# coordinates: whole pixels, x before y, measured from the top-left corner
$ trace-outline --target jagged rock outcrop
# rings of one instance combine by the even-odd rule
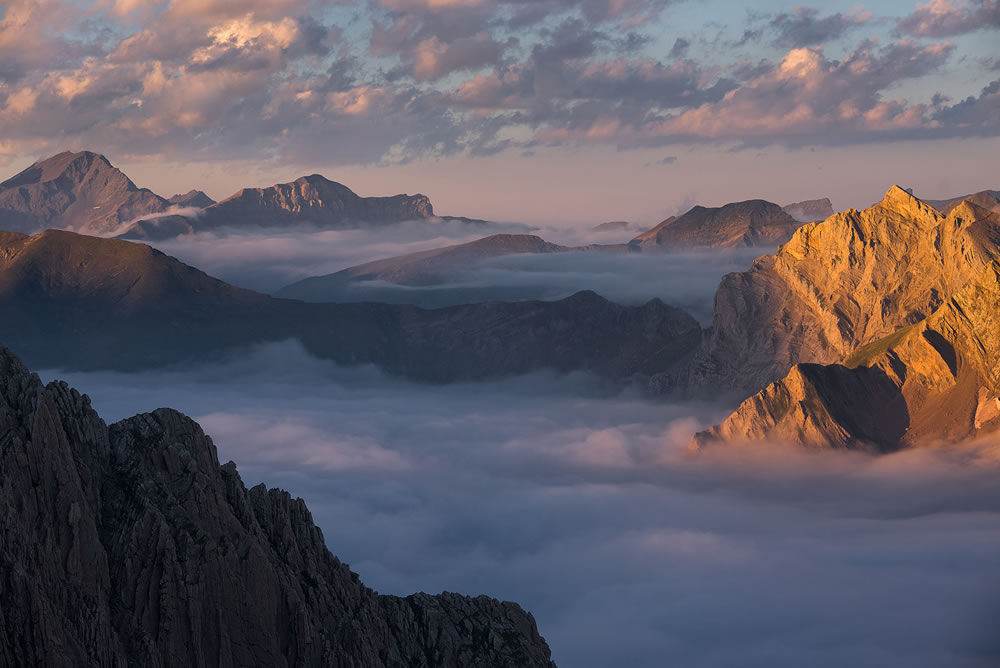
[[[668,218],[650,230],[634,238],[629,244],[646,250],[672,248],[706,248],[775,246],[787,240],[801,224],[777,205],[763,200],[748,200],[714,208],[696,206],[681,216]]]
[[[831,201],[827,198],[807,200],[787,205],[782,208],[785,212],[800,222],[814,222],[824,220],[835,213]]]
[[[1000,430],[1000,264],[994,262],[929,317],[859,349],[841,364],[826,366],[807,364],[795,365],[785,378],[772,384],[744,402],[725,422],[695,436],[695,444],[702,446],[718,442],[779,441],[814,447],[844,447],[886,452],[905,447],[961,441]]]
[[[140,217],[165,211],[171,203],[147,189],[139,188],[103,156],[89,151],[75,152],[67,151],[35,163],[18,174],[0,184],[0,230],[33,233],[49,228],[64,228],[88,234],[103,235],[115,233],[122,225]]]
[[[635,307],[620,306],[587,291],[559,301],[489,302],[429,310],[403,305],[369,303],[317,304],[274,298],[230,286],[143,244],[51,230],[32,237],[13,233],[0,235],[0,337],[32,364],[49,368],[138,370],[189,361],[212,360],[254,344],[298,339],[315,356],[348,365],[374,364],[391,373],[418,380],[443,382],[511,375],[547,368],[561,372],[588,370],[617,380],[673,368],[693,353],[701,339],[700,327],[692,317],[657,300]]]
[[[323,228],[342,228],[373,224],[384,224],[435,217],[430,199],[423,195],[397,195],[389,197],[361,197],[344,185],[315,174],[302,177],[290,183],[279,184],[265,188],[246,188],[223,200],[208,206],[195,219],[178,216],[139,221],[119,235],[122,239],[151,240],[162,240],[185,232],[185,223],[193,230],[199,231],[227,227],[265,227],[307,223]]]
[[[888,335],[900,327],[920,321],[956,293],[997,256],[1000,243],[1000,217],[965,201],[945,216],[898,187],[891,188],[881,202],[863,211],[851,210],[834,215],[823,222],[804,225],[776,254],[759,257],[748,272],[729,274],[723,280],[716,295],[712,328],[686,382],[696,391],[729,392],[748,396],[783,376],[797,363],[809,362],[827,364],[841,360],[854,349]]]
[[[353,668],[363,666],[551,666],[550,651],[530,615],[513,603],[454,595],[378,596],[330,552],[303,501],[262,485],[246,490],[232,462],[220,467],[214,444],[192,420],[170,409],[161,409],[106,426],[85,397],[58,380],[45,386],[4,348],[0,347],[0,601],[0,664],[7,666],[316,666]]]
[[[183,207],[192,207],[205,208],[217,202],[202,191],[192,189],[186,193],[174,195],[167,200],[173,205]]]

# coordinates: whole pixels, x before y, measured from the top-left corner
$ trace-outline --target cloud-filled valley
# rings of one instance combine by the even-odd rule
[[[997,668],[1000,663],[1000,324],[1000,0],[895,0],[885,3],[698,0],[0,0],[0,667],[163,665],[359,668]]]
[[[579,252],[508,256],[484,260],[450,275],[448,280],[425,286],[403,286],[380,281],[353,282],[331,294],[331,302],[373,301],[410,303],[429,308],[492,300],[560,299],[582,290],[592,290],[613,301],[632,306],[655,298],[688,311],[704,325],[710,325],[713,295],[723,274],[747,269],[754,258],[770,250],[766,248],[678,250],[669,253]],[[513,224],[496,224],[484,229],[457,222],[414,222],[362,230],[317,230],[308,228],[207,232],[155,243],[157,248],[230,283],[269,294],[307,277],[330,274],[364,262],[483,238],[487,234],[529,232],[563,245],[625,242],[630,233],[577,230],[557,227],[534,228]]]
[[[691,433],[722,418],[731,406],[650,401],[583,375],[521,377],[493,383],[430,387],[385,378],[370,368],[344,369],[312,359],[294,343],[270,345],[222,364],[141,374],[43,372],[43,378],[62,377],[92,397],[95,407],[110,421],[166,404],[191,413],[214,438],[222,460],[235,459],[246,482],[280,485],[305,498],[330,547],[373,587],[387,593],[454,590],[516,600],[533,612],[560,665],[812,666],[990,666],[1000,657],[995,635],[1000,587],[1000,496],[994,484],[1000,465],[995,448],[923,449],[877,458],[858,453],[726,448],[692,455],[685,450]]]

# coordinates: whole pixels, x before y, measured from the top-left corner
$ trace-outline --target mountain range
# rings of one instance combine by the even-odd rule
[[[220,228],[242,229],[307,224],[322,228],[346,228],[385,225],[412,220],[444,220],[483,225],[486,221],[464,217],[436,216],[429,198],[421,194],[384,197],[361,197],[345,186],[316,173],[292,181],[263,188],[245,188],[218,203],[199,189],[165,198],[135,184],[103,155],[89,151],[66,152],[38,161],[0,185],[0,230],[32,234],[48,229],[64,229],[87,234],[153,242]],[[801,220],[819,220],[830,207],[829,200],[804,201],[782,208],[760,199],[713,208],[695,207],[682,216],[670,218],[632,240],[631,247],[653,249],[698,247],[773,246],[786,240]],[[594,228],[602,233],[617,230],[627,233],[630,224],[618,221]]]
[[[531,616],[514,603],[448,593],[402,597],[378,595],[332,554],[303,501],[262,484],[247,490],[232,462],[220,466],[215,446],[196,423],[178,412],[163,408],[108,425],[93,411],[86,396],[57,381],[45,385],[5,348],[0,347],[0,509],[0,593],[4,602],[0,617],[0,664],[7,666],[158,666],[395,667],[402,666],[553,667],[550,651]]]
[[[565,247],[531,235],[493,235],[477,241],[375,261],[288,286],[277,299],[228,285],[143,244],[58,231],[29,235],[13,230],[0,234],[0,302],[7,316],[0,325],[0,337],[33,364],[72,368],[138,368],[214,358],[259,343],[297,338],[315,356],[345,364],[375,364],[391,374],[433,382],[495,377],[540,369],[593,371],[615,379],[648,378],[651,390],[689,396],[720,395],[744,402],[727,422],[698,436],[701,443],[771,436],[809,443],[827,442],[886,450],[938,438],[970,438],[990,417],[998,390],[990,370],[974,351],[990,348],[984,332],[961,327],[961,313],[969,314],[967,290],[992,291],[989,271],[1000,258],[1000,199],[988,189],[962,198],[923,201],[896,185],[875,205],[804,223],[799,220],[829,212],[829,200],[810,200],[783,207],[758,199],[712,208],[698,207],[664,222],[625,245]],[[200,214],[143,219],[130,225],[128,234],[154,232],[175,224],[189,231],[225,226],[237,218],[245,225],[290,224],[308,219],[330,227],[366,218],[385,222],[435,214],[425,196],[360,198],[345,187],[316,175],[268,188],[245,189],[218,204],[197,190],[166,200],[137,187],[100,155],[86,152],[60,154],[36,164],[0,185],[1,219],[15,229],[53,223],[114,232],[135,211],[166,212],[172,205],[200,209]],[[403,304],[321,303],[336,298],[342,286],[373,281],[409,287],[433,285],[489,260],[507,255],[645,251],[693,245],[708,247],[771,245],[784,241],[775,253],[758,257],[747,271],[726,275],[716,294],[712,326],[703,332],[689,315],[655,300],[640,307],[623,307],[586,291],[560,301],[483,302],[430,310]],[[894,419],[906,429],[876,433],[864,416],[865,406],[875,406]],[[952,422],[923,416],[935,406],[955,404],[964,418],[941,432],[926,425]],[[946,362],[934,366],[932,349]],[[961,386],[943,400],[945,387]],[[984,311],[977,326],[990,326]]]
[[[315,174],[265,188],[245,188],[218,203],[197,189],[166,199],[136,185],[102,155],[90,151],[72,152],[67,151],[35,163],[0,185],[0,230],[33,234],[50,228],[63,229],[99,236],[119,236],[130,239],[161,240],[198,231],[228,227],[283,226],[306,223],[321,227],[347,227],[389,224],[408,220],[437,218],[429,199],[423,195],[397,195],[389,197],[361,197],[345,186]],[[445,218],[472,223],[484,223],[470,218]],[[176,209],[199,208],[200,212],[172,212]]]
[[[390,197],[361,197],[345,186],[314,173],[288,183],[262,188],[246,188],[223,200],[209,205],[195,215],[172,215],[136,221],[116,236],[125,239],[157,241],[184,234],[227,227],[244,228],[293,225],[306,223],[323,228],[341,228],[361,225],[388,224],[412,220],[435,218],[430,199],[423,195],[398,195]]]
[[[672,369],[695,350],[701,339],[700,327],[692,317],[655,299],[640,307],[623,307],[587,291],[559,301],[488,302],[431,310],[393,304],[311,304],[272,297],[233,287],[143,244],[52,230],[31,237],[11,232],[0,236],[0,306],[6,315],[0,322],[0,339],[35,366],[83,369],[110,368],[127,370],[209,359],[258,343],[297,339],[315,356],[345,364],[375,364],[387,372],[413,379],[437,382],[495,377],[548,369],[563,372],[586,369],[611,378],[622,379],[646,373],[647,368]]]

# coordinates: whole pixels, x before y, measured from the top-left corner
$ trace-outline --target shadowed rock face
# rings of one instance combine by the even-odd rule
[[[796,220],[800,222],[811,222],[824,220],[835,213],[831,202],[827,197],[822,199],[808,200],[787,205],[781,208]]]
[[[777,205],[763,200],[749,200],[714,208],[697,206],[681,216],[669,218],[650,230],[634,238],[629,244],[645,249],[666,248],[704,248],[774,246],[786,242],[801,224]]]
[[[692,317],[655,299],[641,307],[624,307],[587,291],[557,302],[490,302],[430,310],[391,304],[313,304],[274,298],[230,286],[145,245],[50,230],[34,237],[16,234],[0,234],[0,339],[14,347],[32,364],[45,367],[130,370],[209,359],[252,344],[297,339],[315,356],[348,365],[376,364],[387,372],[418,380],[444,382],[514,375],[546,368],[560,372],[587,370],[618,380],[671,369],[689,357],[701,341],[701,329]]]
[[[738,441],[783,441],[815,447],[851,447],[886,452],[909,446],[958,442],[998,430],[1000,422],[1000,264],[994,262],[928,318],[859,349],[841,365],[796,364],[787,376],[744,402],[725,422],[694,437],[697,445]]]
[[[450,595],[378,596],[330,552],[302,500],[263,485],[246,490],[232,462],[220,468],[214,444],[191,419],[166,408],[106,426],[84,397],[60,381],[44,385],[4,348],[0,347],[0,499],[5,520],[0,525],[0,664],[7,666],[350,666],[551,666],[550,653],[531,616],[514,603]]]
[[[184,225],[175,218],[185,220],[192,230],[199,231],[227,227],[235,228],[277,226],[308,223],[323,228],[344,228],[431,218],[434,214],[430,200],[424,195],[397,195],[389,197],[361,197],[345,186],[319,175],[309,175],[291,182],[264,188],[248,188],[205,208],[197,218],[186,218],[179,216],[138,221],[119,236],[124,239],[145,240],[161,240],[185,233]]]
[[[34,233],[49,228],[61,228],[89,234],[101,235],[114,233],[124,224],[137,218],[167,210],[171,203],[146,189],[140,189],[102,155],[83,150],[79,153],[65,152],[36,163],[0,184],[0,230]]]
[[[794,364],[807,362],[825,364],[839,362],[855,349],[926,317],[977,275],[983,267],[997,257],[1000,240],[1000,216],[964,202],[945,216],[896,186],[879,203],[865,211],[850,210],[833,216],[821,223],[806,224],[775,254],[757,258],[749,271],[725,276],[716,295],[712,329],[690,373],[690,386],[697,391],[727,391],[748,396],[785,375]]]

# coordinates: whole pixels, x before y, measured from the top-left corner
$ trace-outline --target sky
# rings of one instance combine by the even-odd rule
[[[166,195],[199,187],[218,199],[246,186],[262,186],[318,171],[367,195],[423,192],[440,213],[533,223],[626,219],[650,224],[695,202],[711,205],[759,196],[781,203],[828,195],[838,209],[869,205],[896,182],[932,199],[995,187],[1000,141],[1000,1],[952,0],[815,3],[708,0],[17,0],[0,5],[0,166],[12,174],[37,159],[65,149],[101,151],[142,185]]]
[[[305,499],[331,550],[350,565],[364,583],[384,593],[459,591],[517,601],[533,614],[559,666],[578,668],[685,666],[743,668],[993,668],[999,662],[1000,580],[1000,454],[995,447],[921,448],[878,458],[857,452],[722,448],[691,455],[685,448],[693,431],[720,420],[730,406],[650,401],[583,375],[533,375],[489,383],[428,386],[387,378],[372,368],[345,369],[312,358],[295,342],[268,345],[216,364],[135,374],[41,372],[43,379],[64,378],[92,398],[94,406],[108,422],[161,406],[173,406],[195,417],[216,443],[221,461],[235,460],[245,483],[283,487]]]

